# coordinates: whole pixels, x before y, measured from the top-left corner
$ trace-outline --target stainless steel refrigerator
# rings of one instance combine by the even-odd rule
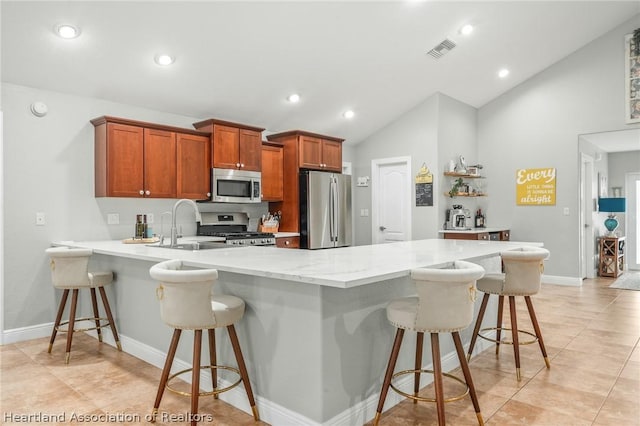
[[[334,173],[303,170],[299,174],[300,184],[300,244],[301,248],[313,249],[330,248],[352,245],[352,223],[351,176]]]

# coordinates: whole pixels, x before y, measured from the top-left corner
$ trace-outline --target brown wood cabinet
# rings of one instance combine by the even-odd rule
[[[327,139],[326,137],[319,137],[302,134],[300,136],[299,167],[301,168],[341,172],[342,170],[342,140]]]
[[[210,152],[211,144],[209,136],[194,135],[178,133],[176,142],[177,162],[177,198],[183,198],[200,200],[209,199],[211,195],[210,188],[211,183],[210,162]]]
[[[238,169],[253,171],[261,171],[262,138],[261,134],[264,129],[251,126],[214,119],[211,119],[192,124],[197,129],[203,131],[210,132],[212,136],[211,163],[215,168]]]
[[[276,246],[280,248],[300,248],[300,239],[297,235],[293,237],[284,237],[276,238]]]
[[[207,175],[205,196],[209,185],[209,155],[203,158],[197,158],[197,154],[190,145],[196,141],[206,149],[209,145],[210,135],[192,130],[113,117],[103,116],[90,121],[95,126],[95,197],[106,197],[191,198],[198,199],[207,198],[201,195],[205,175]],[[178,155],[178,145],[181,151]]]
[[[267,136],[268,141],[283,144],[283,199],[279,202],[269,202],[269,211],[281,211],[280,232],[299,232],[300,228],[299,219],[299,169],[304,168],[340,172],[342,168],[342,150],[341,146],[343,139],[326,136],[298,130],[294,130]],[[323,168],[310,166],[316,164],[312,159],[302,162],[303,157],[316,156],[318,166],[321,160],[325,162],[324,157],[331,158],[330,167]],[[334,144],[326,143],[328,141]]]
[[[283,145],[273,143],[263,142],[262,147],[262,201],[283,201],[283,174],[284,170],[283,165],[284,161],[283,156]]]
[[[443,232],[443,239],[475,240],[481,240],[504,241],[509,241],[510,237],[510,230],[503,230],[499,231],[479,232]]]
[[[614,237],[604,236],[599,238],[599,263],[598,268],[599,276],[616,278],[624,272],[624,259],[625,237]]]

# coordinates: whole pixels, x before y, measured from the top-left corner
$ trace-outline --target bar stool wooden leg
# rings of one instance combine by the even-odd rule
[[[510,316],[511,320],[512,336],[516,369],[517,380],[520,381],[521,379],[520,361],[519,350],[518,329],[517,324],[515,296],[509,296]]]
[[[93,309],[93,313],[95,321],[96,331],[98,335],[98,338],[99,342],[103,341],[100,324],[100,319],[96,295],[95,288],[91,287],[90,290],[92,305]]]
[[[414,375],[414,396],[418,396],[420,388],[420,371],[422,367],[422,360],[424,333],[422,332],[417,332],[416,345],[416,349],[415,368],[416,372]],[[418,400],[414,398],[413,403],[417,404]]]
[[[525,299],[529,313],[534,329],[546,366],[546,368],[550,368],[550,363],[546,351],[543,340],[542,335],[535,313],[530,296],[525,296]]]
[[[383,383],[375,417],[374,420],[374,426],[377,426],[383,409],[384,404],[390,385],[393,372],[395,368],[401,345],[405,330],[398,327],[389,360]]]
[[[502,328],[503,316],[504,296],[500,295],[498,301],[496,332],[496,355],[498,355],[500,346],[501,334]]]
[[[237,336],[234,325],[227,326],[227,328],[241,376],[244,383],[246,392],[251,406],[255,421],[259,421],[260,420],[258,411],[255,402],[254,397],[249,379],[248,374]]]
[[[163,369],[152,413],[152,417],[151,421],[153,424],[156,420],[158,410],[168,379],[179,341],[181,335],[182,329],[174,329],[173,335]]]
[[[192,377],[191,400],[191,426],[197,426],[197,415],[200,389],[199,384],[200,375],[201,357],[202,330],[194,330],[194,343],[192,367]]]
[[[466,383],[469,388],[469,393],[475,410],[479,425],[482,426],[484,425],[484,421],[482,416],[478,398],[475,389],[469,367],[466,359],[464,355],[464,349],[458,332],[453,332],[452,335],[460,364]]]
[[[208,329],[209,352],[210,356],[210,366],[217,366],[216,346],[215,337],[215,329]],[[214,392],[217,388],[217,369],[212,367],[211,370],[212,383]],[[217,393],[213,395],[214,399],[218,399],[219,395]]]
[[[476,321],[470,343],[467,355],[467,360],[470,360],[481,326],[483,318],[484,317],[490,295],[485,292],[481,305]]]
[[[48,353],[51,353],[53,344],[55,340],[57,334],[58,328],[60,325],[62,317],[66,303],[69,293],[69,289],[64,289],[57,314],[52,333],[48,349]]]
[[[431,333],[432,358],[433,362],[435,395],[437,409],[438,423],[439,426],[445,426],[444,394],[443,387],[443,381],[439,343],[439,337],[438,333]]]
[[[117,347],[119,351],[122,351],[121,343],[119,339],[115,324],[110,307],[106,293],[103,287],[99,287],[99,290],[107,316]]]
[[[70,310],[68,325],[67,338],[66,350],[65,359],[65,363],[67,364],[69,363],[71,346],[72,342],[73,334],[74,330],[77,301],[79,289],[73,289]]]

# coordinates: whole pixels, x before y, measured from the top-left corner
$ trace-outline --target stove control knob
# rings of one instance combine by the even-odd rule
[[[250,239],[250,244],[252,245],[256,244],[256,240],[252,239],[251,241]]]

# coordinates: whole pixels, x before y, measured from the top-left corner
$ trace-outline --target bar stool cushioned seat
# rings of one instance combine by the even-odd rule
[[[94,252],[90,249],[58,247],[45,249],[49,256],[52,281],[54,288],[64,289],[49,344],[48,350],[50,354],[58,331],[66,331],[67,339],[65,362],[69,363],[73,332],[96,330],[100,342],[102,342],[101,328],[109,326],[113,334],[118,350],[122,350],[115,324],[104,287],[112,283],[113,277],[112,272],[88,272],[89,259]],[[79,292],[83,288],[90,288],[93,312],[93,317],[76,318],[77,301]],[[62,322],[62,317],[68,296],[72,289],[72,298],[69,316],[69,320]],[[99,290],[107,318],[100,317],[97,302],[96,289]],[[95,323],[95,327],[76,329],[75,324],[80,321],[91,321]],[[68,325],[66,330],[59,329],[64,325]]]
[[[445,332],[451,333],[466,383],[479,423],[484,423],[458,331],[469,326],[473,319],[476,280],[484,276],[484,270],[481,266],[465,261],[456,261],[451,268],[435,269],[426,268],[412,269],[411,278],[415,285],[418,296],[392,300],[386,310],[388,321],[397,328],[396,336],[383,383],[374,423],[378,425],[389,387],[416,402],[421,401],[435,402],[437,406],[438,421],[441,426],[445,424],[444,402],[456,400],[466,396],[467,392],[457,397],[444,400],[442,375],[461,381],[454,376],[442,372],[440,354],[438,333]],[[393,374],[405,330],[417,331],[415,370],[408,370]],[[418,396],[421,373],[434,373],[435,399],[424,398]],[[433,365],[433,370],[422,370],[422,353],[424,332],[431,333],[431,341]],[[403,374],[414,374],[414,394],[410,395],[398,390],[392,383],[392,379]]]
[[[169,385],[170,379],[182,373],[192,370],[192,382],[191,393],[185,394],[191,396],[191,424],[197,424],[198,397],[212,395],[217,398],[218,394],[230,390],[242,381],[246,391],[256,422],[259,417],[246,368],[234,326],[244,316],[245,304],[243,300],[235,296],[213,294],[213,286],[218,276],[217,269],[183,269],[182,260],[168,260],[152,266],[150,270],[150,276],[161,283],[156,292],[160,304],[161,320],[175,329],[160,381],[153,412],[154,422],[165,388],[180,394],[186,393],[173,390]],[[194,347],[192,368],[169,376],[182,329],[194,330]],[[216,354],[214,328],[227,328],[239,369],[216,365]],[[238,374],[241,379],[232,385],[221,389],[217,389],[217,369],[229,370]],[[201,367],[200,360],[202,330],[207,330],[209,339],[210,365]],[[200,369],[211,369],[213,392],[199,392]]]
[[[551,368],[530,296],[538,293],[541,286],[541,278],[543,270],[543,261],[549,257],[549,251],[539,247],[524,247],[517,250],[503,251],[501,255],[504,270],[503,274],[488,274],[477,283],[477,289],[485,293],[483,298],[466,358],[470,359],[477,337],[496,342],[496,354],[498,354],[501,341],[501,330],[511,330],[512,340],[501,342],[513,345],[517,379],[521,380],[519,349],[519,345],[538,342],[547,368]],[[517,324],[515,296],[523,296],[525,300],[535,333],[519,330]],[[490,294],[499,295],[497,326],[493,328],[480,329]],[[505,295],[509,298],[511,329],[502,327],[502,319],[504,299]],[[519,331],[535,338],[525,342],[520,342],[518,335]],[[489,330],[496,330],[496,339],[490,338],[482,334]]]

